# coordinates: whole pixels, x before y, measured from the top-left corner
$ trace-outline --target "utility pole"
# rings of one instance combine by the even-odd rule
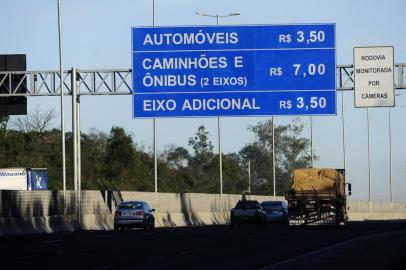
[[[157,193],[158,191],[158,179],[157,160],[157,125],[156,118],[153,118],[153,142],[154,162],[154,192]],[[155,27],[155,0],[152,0],[152,26]]]
[[[64,113],[64,85],[63,62],[63,50],[62,31],[61,4],[60,0],[57,1],[58,19],[58,32],[59,54],[59,58],[60,92],[60,98],[61,120],[61,136],[62,150],[61,148],[62,156],[62,174],[63,190],[63,194],[64,214],[66,214],[66,174],[65,141],[65,136]]]
[[[248,193],[251,194],[251,160],[248,160]]]
[[[275,147],[275,133],[274,116],[272,116],[272,149],[273,167],[273,193],[274,201],[276,198],[276,164]]]
[[[221,136],[221,121],[220,117],[217,118],[218,134],[218,142],[219,162],[219,169],[220,189],[220,194],[223,194],[223,180],[222,161],[222,155]],[[233,16],[237,16],[241,14],[238,12],[231,12],[228,14],[223,15],[217,14],[213,15],[202,12],[197,12],[194,14],[198,15],[203,16],[216,18],[216,25],[218,28],[220,18],[228,17]]]

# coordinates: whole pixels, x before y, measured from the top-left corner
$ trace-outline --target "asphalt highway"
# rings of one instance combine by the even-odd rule
[[[70,233],[15,236],[0,237],[0,249],[1,269],[174,269],[375,269],[406,269],[406,222],[354,222],[340,227],[329,226],[285,227],[277,225],[260,228],[253,226],[243,226],[234,230],[227,226],[211,226],[155,229],[154,233],[136,229],[121,232],[105,231],[85,231]]]

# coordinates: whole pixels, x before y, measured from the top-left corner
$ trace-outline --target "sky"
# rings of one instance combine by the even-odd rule
[[[293,0],[285,1],[263,0],[254,1],[238,0],[156,0],[156,26],[207,25],[216,25],[215,18],[196,16],[195,11],[202,11],[211,14],[227,14],[233,11],[241,12],[240,16],[222,18],[219,23],[229,25],[252,24],[336,23],[336,46],[337,64],[352,64],[352,51],[355,46],[391,45],[395,47],[395,63],[406,63],[406,15],[406,0],[346,0],[336,1],[314,0]],[[62,0],[62,12],[64,69],[75,67],[82,69],[126,69],[131,67],[131,26],[152,26],[152,0]],[[368,132],[365,109],[355,109],[352,91],[344,95],[344,118],[345,162],[347,170],[347,181],[353,184],[353,199],[368,200],[368,184],[371,179],[371,200],[376,201],[389,201],[390,164],[388,108],[370,108],[370,168],[368,164]],[[27,53],[27,70],[57,70],[59,66],[58,57],[57,0],[0,0],[0,38],[0,53]],[[150,151],[152,147],[152,119],[131,119],[132,104],[130,96],[87,96],[81,98],[81,128],[84,133],[94,128],[108,133],[112,126],[121,126],[131,133],[136,143]],[[341,93],[337,93],[337,116],[313,116],[313,137],[314,153],[320,157],[315,163],[315,167],[344,168],[341,103]],[[406,110],[406,91],[400,90],[396,101],[397,107],[391,109],[392,139],[393,197],[395,202],[406,202],[406,156],[402,147],[406,133],[404,122]],[[204,124],[210,133],[213,144],[217,146],[217,118],[195,118],[191,119],[157,119],[158,152],[162,152],[170,144],[187,147],[188,138],[193,136],[199,126]],[[270,118],[264,117],[235,117],[222,119],[221,138],[224,153],[237,152],[245,145],[253,141],[254,137],[247,127]],[[54,97],[30,97],[28,101],[28,109],[54,110],[60,116],[59,99]],[[70,131],[71,121],[70,98],[65,100],[66,129]],[[302,123],[306,126],[303,136],[310,138],[309,117],[301,117]],[[285,124],[292,121],[292,117],[276,117],[275,124]],[[60,125],[57,118],[53,125]]]

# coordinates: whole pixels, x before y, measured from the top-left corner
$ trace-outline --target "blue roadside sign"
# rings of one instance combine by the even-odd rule
[[[27,184],[28,190],[48,190],[48,173],[47,169],[40,169],[28,168],[27,171]]]
[[[132,28],[132,68],[133,118],[173,117],[297,115],[323,115],[336,114],[335,37],[335,24],[308,24],[302,25],[223,26],[219,27],[202,26],[196,27],[148,27]]]

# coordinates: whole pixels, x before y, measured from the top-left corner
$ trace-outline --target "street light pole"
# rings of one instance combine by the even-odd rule
[[[310,116],[310,135],[311,151],[311,168],[315,167],[314,166],[314,162],[313,145],[313,118],[314,117]]]
[[[158,191],[158,179],[157,160],[157,127],[156,118],[153,118],[153,142],[154,162],[154,192],[157,193]],[[155,0],[152,0],[152,26],[155,27]]]
[[[393,171],[392,164],[392,138],[391,121],[391,109],[389,106],[388,111],[388,118],[389,140],[389,152],[390,172],[390,180],[389,178],[390,189],[389,194],[390,192],[390,201],[392,204],[393,200],[392,182]]]
[[[64,114],[64,85],[63,64],[62,41],[62,29],[61,8],[61,4],[60,0],[57,1],[58,19],[58,29],[59,51],[59,60],[60,82],[60,97],[61,119],[61,132],[62,154],[62,169],[63,191],[64,213],[66,209],[66,178],[65,145],[65,137]]]
[[[275,119],[273,115],[272,117],[272,149],[273,167],[273,193],[274,201],[276,198],[276,167],[275,146],[275,134],[274,129],[275,131],[274,119]]]
[[[219,168],[220,188],[220,194],[223,194],[223,180],[222,161],[222,156],[221,137],[221,121],[220,117],[217,118],[218,132],[218,142],[219,162]],[[196,12],[195,14],[197,15],[216,18],[216,25],[218,28],[220,18],[228,17],[233,16],[237,16],[241,14],[238,12],[230,12],[229,14],[221,15],[220,14],[212,15],[202,12]]]
[[[249,158],[248,163],[248,194],[251,194],[251,161]]]
[[[369,190],[368,195],[370,206],[370,211],[371,209],[371,202],[372,204],[371,197],[371,169],[370,144],[370,125],[369,112],[369,108],[367,107],[367,134],[368,140],[367,138],[368,148],[368,172],[369,186]]]
[[[219,169],[220,187],[220,194],[223,194],[223,181],[222,162],[222,157],[221,138],[221,122],[220,117],[217,118],[218,132],[218,143],[219,161]],[[216,25],[218,28],[219,24],[219,14],[217,14],[216,17]]]
[[[341,101],[342,123],[342,136],[343,154],[343,161],[344,171],[346,168],[346,156],[345,139],[345,126],[344,109],[344,91],[342,91],[341,94]]]

